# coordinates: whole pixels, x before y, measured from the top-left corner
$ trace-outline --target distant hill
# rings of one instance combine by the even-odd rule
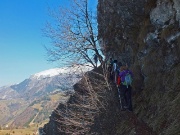
[[[2,126],[9,125],[7,126],[16,127],[22,127],[26,126],[26,127],[33,124],[42,123],[46,121],[47,122],[52,110],[55,109],[59,102],[64,102],[68,99],[69,95],[72,91],[72,86],[81,78],[82,72],[80,71],[86,71],[90,69],[81,67],[82,70],[77,66],[74,67],[66,68],[58,68],[46,70],[32,75],[27,79],[18,84],[13,85],[9,86],[0,87],[0,122]]]
[[[27,127],[35,125],[42,125],[40,124],[45,123],[49,120],[49,116],[54,108],[56,108],[59,103],[62,102],[66,102],[69,97],[69,94],[66,94],[66,92],[62,92],[58,91],[60,92],[50,93],[50,94],[43,97],[41,99],[35,100],[30,104],[23,110],[22,110],[20,114],[15,116],[12,121],[7,124],[9,124],[11,128],[23,127]]]

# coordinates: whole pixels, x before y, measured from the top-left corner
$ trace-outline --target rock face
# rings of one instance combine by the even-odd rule
[[[134,80],[133,89],[134,93],[133,97],[134,113],[158,134],[176,134],[180,133],[180,112],[180,56],[180,0],[140,0],[136,1],[130,0],[99,0],[98,7],[98,20],[99,36],[101,39],[101,45],[104,49],[104,54],[108,57],[112,56],[113,57],[124,64],[127,63],[134,74]]]

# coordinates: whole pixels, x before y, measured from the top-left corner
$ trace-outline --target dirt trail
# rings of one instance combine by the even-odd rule
[[[122,134],[127,135],[125,134],[130,135],[156,135],[158,134],[154,132],[152,128],[148,126],[148,124],[143,121],[144,120],[139,119],[135,113],[133,112],[127,111],[129,110],[121,111],[120,106],[119,98],[117,90],[116,92],[115,90],[115,96],[116,104],[115,102],[116,110],[116,114],[118,119],[116,121],[117,125],[116,125],[117,127],[116,128],[120,127],[120,132],[125,132]],[[115,86],[113,86],[113,89],[117,89],[117,87]],[[119,135],[121,133],[117,134]],[[123,123],[123,127],[122,125]]]
[[[157,135],[153,130],[153,129],[149,127],[146,123],[139,119],[138,118],[134,113],[130,112],[126,112],[127,118],[127,120],[131,123],[132,123],[131,127],[132,126],[134,130],[134,134],[137,135]]]

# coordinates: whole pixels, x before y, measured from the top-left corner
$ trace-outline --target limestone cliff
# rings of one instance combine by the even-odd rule
[[[174,135],[180,133],[180,111],[180,54],[180,0],[106,0],[99,0],[98,9],[99,38],[101,39],[101,44],[104,49],[104,54],[108,57],[112,56],[123,63],[127,63],[134,73],[134,82],[133,86],[134,92],[133,98],[134,112],[137,116],[145,122],[158,134]]]

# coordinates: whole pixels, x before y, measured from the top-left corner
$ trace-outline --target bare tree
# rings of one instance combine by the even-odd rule
[[[82,65],[83,64],[88,63],[95,68],[97,67],[96,63],[94,60],[93,55],[96,55],[101,64],[102,62],[103,64],[103,59],[100,46],[99,47],[98,38],[97,23],[96,12],[89,10],[88,0],[69,0],[72,4],[69,8],[61,7],[60,8],[58,13],[52,13],[56,21],[55,24],[49,23],[47,25],[45,31],[44,31],[46,36],[50,38],[52,41],[52,46],[49,48],[47,48],[48,52],[49,60],[52,61],[63,61],[67,64],[73,64],[73,63]]]

